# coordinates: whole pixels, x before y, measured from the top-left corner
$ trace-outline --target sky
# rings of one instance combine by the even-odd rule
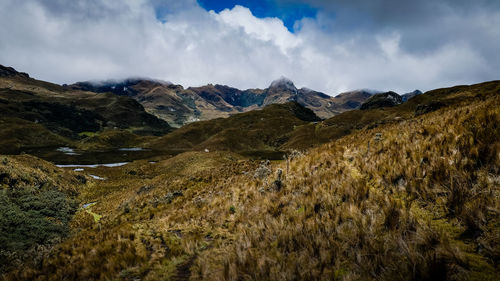
[[[341,92],[358,89],[394,90],[400,93],[500,79],[500,0],[332,0],[328,1],[314,0],[197,0],[0,0],[0,64],[13,67],[36,78],[61,84],[92,80],[122,79],[130,77],[147,77],[169,81],[186,87],[208,84],[224,84],[242,89],[267,87],[273,80],[283,76],[293,80],[298,87],[307,87],[333,96]]]

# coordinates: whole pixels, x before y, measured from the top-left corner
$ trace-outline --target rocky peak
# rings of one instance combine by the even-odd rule
[[[0,65],[0,77],[20,77],[29,78],[29,75],[26,73],[16,71],[14,68],[10,67],[6,67],[2,65]]]
[[[289,90],[295,92],[297,91],[297,89],[294,84],[291,80],[285,77],[282,77],[278,79],[273,81],[270,85],[269,88],[272,89],[276,89]]]
[[[123,80],[110,80],[92,81],[78,82],[68,86],[73,89],[86,91],[90,91],[100,93],[110,92],[117,95],[128,96],[135,96],[139,90],[134,88],[151,88],[157,86],[162,86],[169,87],[173,85],[171,82],[156,79],[144,78],[128,78]]]
[[[410,99],[418,95],[424,94],[419,90],[418,89],[416,90],[415,91],[404,94],[401,96],[403,100],[403,102],[405,102]]]

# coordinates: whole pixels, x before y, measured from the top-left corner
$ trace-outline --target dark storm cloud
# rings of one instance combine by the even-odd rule
[[[112,14],[116,7],[115,5],[118,4],[119,6],[119,2],[115,3],[113,6],[109,5],[102,1],[96,0],[73,0],[69,1],[65,0],[39,0],[38,3],[49,13],[54,16],[59,16],[66,15],[71,16],[73,20],[81,20],[89,18],[98,19],[106,16],[107,15]]]
[[[379,34],[397,32],[400,36],[400,49],[420,57],[449,46],[460,45],[469,47],[477,51],[487,64],[493,69],[500,65],[500,58],[497,54],[500,47],[500,20],[500,0],[494,0],[389,0],[332,0],[328,1],[314,0],[297,1],[293,0],[277,0],[281,2],[294,2],[307,3],[323,11],[319,17],[322,21],[323,27],[336,33],[348,36],[352,34],[361,34],[369,45],[371,39],[370,34]]]
[[[305,2],[320,9],[323,13],[322,17],[324,26],[333,30],[337,33],[399,31],[401,35],[401,46],[406,50],[417,53],[435,49],[447,44],[455,42],[469,43],[489,53],[493,50],[492,46],[498,46],[498,42],[492,42],[490,36],[491,30],[487,30],[497,21],[500,10],[500,0],[494,0],[369,0],[333,0],[329,1],[313,0],[298,1],[294,0],[277,0],[281,2]]]
[[[481,11],[500,10],[500,1],[496,0],[388,0],[331,0],[327,1],[321,0],[277,0],[278,2],[287,3],[308,3],[313,6],[318,8],[334,17],[339,24],[351,25],[351,27],[380,28],[395,26],[399,27],[403,26],[416,25],[428,22],[439,21],[439,18],[450,14],[454,14],[464,16]]]

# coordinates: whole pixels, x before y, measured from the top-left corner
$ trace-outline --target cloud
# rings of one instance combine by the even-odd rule
[[[284,25],[283,21],[277,18],[265,18],[261,19],[254,16],[248,8],[237,5],[231,9],[226,9],[217,14],[211,12],[216,19],[229,26],[238,28],[242,28],[247,35],[263,41],[272,41],[275,45],[279,47],[282,52],[286,54],[288,49],[297,47],[301,42],[300,38],[292,34]]]
[[[498,9],[476,9],[463,19],[461,10],[440,10],[440,25],[430,26],[424,22],[418,24],[416,19],[401,20],[396,12],[390,12],[385,20],[379,20],[384,10],[375,4],[356,14],[356,3],[363,5],[364,1],[335,1],[337,5],[325,6],[314,0],[309,4],[321,7],[317,18],[305,18],[296,23],[297,29],[292,34],[279,18],[256,18],[247,8],[239,6],[216,13],[205,11],[194,0],[184,1],[137,0],[115,1],[93,0],[2,0],[0,7],[0,63],[12,66],[37,78],[60,83],[69,83],[85,80],[98,80],[148,76],[190,86],[212,83],[220,83],[242,88],[267,87],[272,80],[283,75],[290,78],[299,86],[304,86],[333,95],[342,91],[360,88],[372,88],[404,92],[418,88],[424,90],[440,87],[495,79],[500,65],[496,51],[499,47],[500,13]],[[414,6],[414,11],[428,11],[428,6]],[[484,2],[485,7],[496,7],[487,0],[478,0]],[[357,18],[360,26],[353,26]],[[343,20],[353,15],[354,20]]]

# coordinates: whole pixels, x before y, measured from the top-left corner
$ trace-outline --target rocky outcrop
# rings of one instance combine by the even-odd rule
[[[427,104],[422,104],[418,105],[415,111],[415,115],[417,116],[431,112],[435,111],[445,106],[445,104],[439,101],[435,101]]]
[[[404,102],[405,102],[414,97],[419,95],[424,94],[419,90],[415,90],[415,91],[404,94],[401,96],[403,101]]]
[[[21,72],[16,71],[14,68],[10,67],[6,67],[2,65],[0,65],[0,77],[18,77],[29,78],[29,76],[27,73]]]
[[[392,107],[400,104],[403,103],[402,97],[396,93],[391,91],[388,92],[376,94],[371,97],[365,102],[361,105],[360,109],[363,110],[380,108],[387,107]]]

